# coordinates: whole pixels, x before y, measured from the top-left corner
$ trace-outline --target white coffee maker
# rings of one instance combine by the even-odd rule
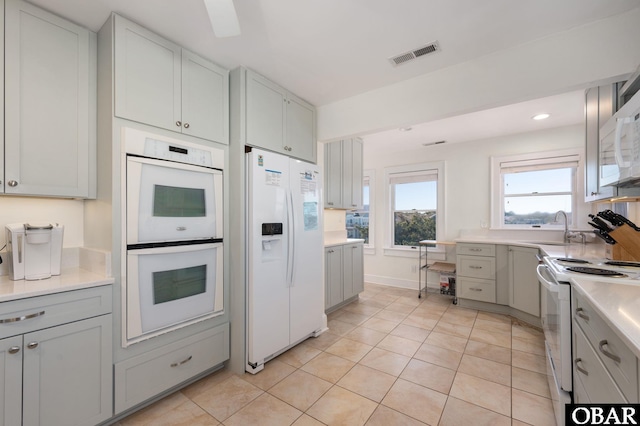
[[[25,279],[30,280],[37,280],[49,278],[53,275],[60,275],[64,225],[50,224],[21,223],[6,225],[7,253],[10,279],[15,280]]]

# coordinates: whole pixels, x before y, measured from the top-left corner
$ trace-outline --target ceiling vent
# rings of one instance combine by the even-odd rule
[[[436,41],[429,44],[415,49],[411,51],[400,54],[393,57],[389,58],[389,60],[393,66],[396,66],[416,59],[422,56],[438,52],[440,50],[437,41]]]

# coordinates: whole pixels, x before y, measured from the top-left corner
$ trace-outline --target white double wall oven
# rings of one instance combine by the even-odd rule
[[[123,128],[123,192],[123,221],[127,224],[123,228],[123,257],[126,261],[126,277],[122,281],[123,347],[224,313],[223,276],[223,186],[224,150],[157,135],[130,128]]]

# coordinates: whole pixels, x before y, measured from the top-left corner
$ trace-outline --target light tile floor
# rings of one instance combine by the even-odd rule
[[[329,330],[317,338],[311,338],[268,362],[261,373],[237,375],[223,369],[120,421],[118,425],[227,425],[370,425],[556,425],[546,379],[543,336],[540,331],[505,316],[462,308],[452,304],[452,298],[431,293],[419,300],[416,291],[366,284],[360,299],[329,315]]]

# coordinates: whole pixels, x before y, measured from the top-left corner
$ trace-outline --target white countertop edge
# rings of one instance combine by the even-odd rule
[[[326,240],[324,243],[324,247],[331,247],[335,246],[344,245],[355,243],[364,243],[365,239],[347,239],[345,240],[336,240],[334,241],[330,240]]]
[[[572,287],[585,297],[607,324],[626,345],[640,358],[640,313],[637,308],[640,304],[640,286],[620,284],[584,279],[571,279]]]
[[[21,280],[11,281],[8,276],[0,276],[0,302],[5,302],[27,298],[81,289],[113,284],[116,281],[111,277],[105,277],[95,273],[79,268],[69,268],[61,271],[61,275],[57,276],[53,276],[47,279],[31,281]]]

